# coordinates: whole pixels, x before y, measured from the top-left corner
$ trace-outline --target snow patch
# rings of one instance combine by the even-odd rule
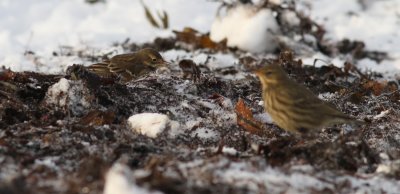
[[[265,112],[265,113],[256,114],[253,116],[256,120],[261,122],[264,123],[271,123],[269,124],[273,123],[273,120],[269,114]]]
[[[134,181],[133,173],[129,168],[128,166],[119,163],[115,163],[109,170],[106,175],[105,179],[104,194],[117,194],[115,193],[122,194],[161,194],[161,192],[151,192],[146,189],[139,187]]]
[[[201,185],[203,181],[208,181],[207,179],[199,180],[200,179],[190,180],[191,174],[202,172],[208,172],[208,176],[217,177],[213,179],[218,181],[218,183],[233,185],[239,188],[246,188],[248,193],[257,192],[261,190],[265,193],[309,193],[313,191],[318,193],[322,193],[327,189],[331,191],[336,191],[335,185],[345,184],[349,187],[345,190],[341,190],[341,192],[350,193],[398,193],[400,186],[396,180],[390,180],[384,177],[378,176],[371,176],[360,179],[349,176],[338,176],[328,171],[322,171],[316,172],[312,166],[306,165],[292,166],[292,173],[286,173],[285,170],[268,166],[263,166],[264,171],[249,164],[249,162],[232,162],[225,158],[218,158],[218,160],[196,160],[184,163],[180,163],[177,165],[181,173],[191,181],[197,184]],[[266,165],[261,163],[259,165]]]
[[[34,163],[37,165],[42,165],[52,169],[56,169],[55,170],[59,169],[59,168],[56,163],[59,159],[59,157],[57,156],[47,156],[49,157],[40,158],[36,159]]]
[[[229,155],[232,155],[233,156],[238,154],[239,153],[235,148],[229,147],[224,146],[222,149],[222,153]]]
[[[318,98],[324,100],[328,100],[334,98],[335,98],[336,94],[335,96],[335,93],[325,92],[327,93],[320,93],[318,96]]]
[[[268,9],[263,9],[259,10],[253,6],[245,5],[240,5],[228,10],[226,16],[217,16],[211,27],[211,31],[210,38],[215,41],[219,42],[226,38],[228,46],[241,48],[240,49],[256,53],[265,52],[272,52],[277,48],[277,44],[275,36],[279,33],[280,30],[272,11]]]
[[[379,164],[376,170],[377,173],[381,173],[385,174],[394,175],[400,172],[400,160],[396,160],[394,161],[388,162],[385,164]]]
[[[377,115],[372,118],[374,119],[379,119],[384,117],[391,112],[389,111],[391,110],[383,110],[385,111],[381,111],[380,114]]]
[[[220,69],[234,66],[236,62],[237,63],[238,63],[238,59],[231,54],[227,54],[217,53],[213,55],[212,56],[211,60],[206,64],[208,68],[212,71],[218,69]]]
[[[180,134],[179,127],[180,129],[180,125],[178,122],[170,120],[167,115],[156,113],[139,113],[141,114],[132,115],[132,116],[128,118],[128,124],[131,128],[134,131],[152,138],[155,138],[168,127],[171,130],[169,131],[171,136],[174,137],[178,134]]]
[[[218,139],[220,135],[219,134],[217,131],[207,128],[203,127],[199,127],[201,128],[198,128],[194,131],[192,133],[192,137],[195,137],[200,138],[206,140],[214,140]]]
[[[89,90],[85,87],[81,81],[74,81],[68,80],[62,77],[58,82],[49,87],[45,98],[45,102],[50,105],[54,105],[56,109],[61,108],[69,108],[73,115],[80,115],[84,113],[90,106],[90,100],[89,98],[90,94]]]
[[[0,27],[0,43],[2,52],[0,54],[0,64],[10,68],[14,71],[23,71],[30,70],[44,72],[60,72],[63,64],[81,64],[83,60],[72,57],[68,59],[61,55],[53,56],[53,52],[59,52],[64,47],[83,47],[87,46],[109,48],[113,42],[120,42],[130,37],[131,42],[142,43],[151,41],[156,37],[164,37],[173,35],[171,28],[179,30],[189,25],[191,27],[201,31],[208,31],[218,5],[217,3],[204,1],[200,6],[198,1],[177,0],[169,1],[149,0],[145,1],[153,15],[158,11],[164,10],[168,13],[170,29],[157,29],[150,25],[146,17],[140,0],[133,0],[108,1],[105,3],[89,4],[81,0],[26,2],[5,0],[0,2]],[[33,51],[44,66],[39,67],[24,55],[24,51]]]

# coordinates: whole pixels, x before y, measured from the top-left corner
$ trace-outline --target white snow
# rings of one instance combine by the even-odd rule
[[[238,152],[235,148],[229,147],[224,146],[222,149],[222,151],[224,154],[231,155],[233,156],[238,154]]]
[[[23,71],[28,70],[49,73],[63,72],[67,66],[76,63],[89,63],[78,56],[78,53],[109,53],[118,54],[125,51],[119,46],[112,46],[112,42],[122,42],[127,38],[136,43],[150,42],[156,37],[164,37],[173,35],[172,30],[180,30],[187,26],[203,32],[211,31],[211,38],[217,41],[227,38],[229,45],[252,52],[271,51],[276,48],[276,40],[279,30],[271,11],[264,9],[258,12],[247,6],[236,7],[215,19],[218,3],[206,1],[171,0],[167,1],[151,0],[144,1],[152,13],[163,9],[169,14],[170,28],[165,30],[153,28],[146,19],[139,0],[122,0],[90,5],[81,0],[55,1],[45,0],[29,1],[1,0],[0,5],[0,66],[5,65],[15,71]],[[383,72],[385,78],[400,74],[400,19],[399,15],[400,0],[365,0],[368,6],[362,7],[359,0],[299,0],[297,4],[306,14],[323,26],[327,33],[326,37],[333,42],[346,38],[365,42],[367,49],[388,52],[390,58],[379,63],[369,59],[361,60],[356,64],[364,70]],[[349,193],[373,193],[378,192],[397,193],[400,189],[398,181],[371,174],[374,177],[359,178],[343,175],[329,175],[317,171],[317,175],[266,166],[262,172],[245,162],[237,162],[227,166],[231,161],[220,159],[211,163],[207,160],[197,160],[180,164],[180,168],[188,168],[181,172],[185,175],[190,174],[192,168],[204,168],[204,172],[222,177],[223,183],[254,188],[262,185],[271,193],[283,192],[290,193],[308,192],[304,188],[331,188],[332,185],[349,184]],[[194,110],[199,106],[210,108],[210,114],[205,118],[188,118],[181,127],[179,122],[170,120],[166,115],[154,113],[143,113],[134,115],[128,119],[128,123],[136,132],[154,138],[166,129],[170,130],[169,135],[174,136],[180,133],[180,128],[193,130],[191,135],[200,139],[218,141],[221,133],[210,122],[235,124],[235,114],[229,101],[223,101],[224,110],[214,101],[196,99],[197,107],[191,104],[195,99],[189,101],[183,102],[178,108]],[[71,81],[61,78],[59,82],[50,87],[47,92],[45,102],[59,108],[69,108],[76,115],[90,108],[89,100],[83,97],[87,90],[80,81]],[[177,61],[184,58],[191,59],[198,64],[204,65],[212,71],[235,66],[238,62],[237,56],[229,53],[206,54],[202,51],[189,52],[181,50],[170,50],[161,54],[168,60]],[[119,193],[151,193],[137,186],[128,167],[121,164],[115,164],[106,175],[104,194]],[[341,67],[350,56],[337,56],[332,58],[311,50],[308,54],[298,56],[306,64],[312,65],[317,58]],[[399,169],[399,161],[379,164],[376,173],[389,174]],[[291,25],[298,25],[298,21],[292,12],[285,12],[283,19]],[[273,122],[265,113],[253,116],[267,124]],[[181,84],[182,88],[175,88],[180,95],[188,95],[185,87],[189,87],[188,81]],[[52,166],[54,161],[48,159],[41,161],[43,165]],[[388,114],[387,110],[373,117],[377,119]],[[224,153],[236,153],[232,148],[223,148]],[[53,56],[54,50],[57,54],[72,52],[71,56],[63,55]],[[292,190],[286,191],[287,185],[293,186]],[[27,50],[35,53],[23,55]],[[316,66],[327,65],[319,61]],[[237,75],[235,79],[241,79],[244,75]],[[329,95],[323,94],[321,98],[329,98]],[[309,37],[305,37],[309,42],[314,41]],[[175,70],[180,67],[172,65]]]
[[[194,127],[199,126],[202,120],[199,116],[198,118],[195,119],[197,120],[190,120],[186,121],[185,126],[185,128],[189,130],[193,128]]]
[[[117,194],[115,193],[122,194],[161,194],[161,192],[150,192],[149,190],[139,187],[134,181],[133,173],[129,168],[129,167],[123,164],[117,163],[115,163],[108,171],[105,178],[104,194]]]
[[[82,48],[86,48],[96,53],[96,49],[89,48],[109,48],[113,42],[121,42],[128,38],[133,42],[140,43],[151,41],[156,37],[163,37],[172,35],[171,29],[181,30],[187,26],[206,32],[213,20],[218,4],[213,2],[203,1],[200,6],[198,1],[174,0],[169,1],[149,0],[143,1],[155,16],[157,11],[164,10],[168,13],[170,28],[166,30],[162,30],[152,27],[145,17],[144,10],[139,0],[129,0],[109,1],[92,5],[88,4],[83,0],[53,1],[46,0],[34,1],[24,1],[2,0],[0,4],[0,49],[0,65],[5,65],[15,71],[31,70],[47,72],[59,72],[63,70],[59,65],[60,62],[68,64],[85,62],[75,57],[52,56],[53,51],[60,52],[64,47]],[[41,63],[48,68],[40,68],[30,59],[25,56],[23,52],[33,50]]]
[[[335,93],[325,92],[327,93],[320,93],[318,96],[318,98],[324,100],[328,100],[334,98],[336,96]]]
[[[201,128],[198,128],[194,131],[192,133],[192,137],[195,137],[206,140],[216,140],[220,138],[220,136],[218,132],[214,130],[207,128],[203,127],[199,127]]]
[[[318,23],[323,25],[327,33],[326,38],[336,41],[346,38],[353,40],[359,40],[364,42],[367,49],[388,52],[390,59],[382,61],[380,65],[373,61],[366,59],[357,63],[363,70],[367,69],[384,73],[386,77],[392,77],[396,74],[400,73],[400,43],[400,18],[395,16],[399,14],[400,6],[400,1],[394,0],[387,0],[383,1],[375,0],[367,0],[365,8],[361,6],[360,1],[352,0],[338,0],[333,2],[328,0],[301,0],[298,4],[303,4],[307,6],[299,6],[305,13]],[[332,63],[340,66],[344,63]],[[326,61],[332,61],[331,58]]]
[[[136,114],[129,117],[128,120],[128,124],[131,128],[134,131],[152,138],[155,138],[168,127],[170,128],[170,135],[173,137],[180,133],[179,128],[180,128],[180,124],[178,122],[170,120],[167,115],[156,113],[139,113],[141,114]]]
[[[279,32],[280,30],[272,11],[268,9],[263,9],[259,10],[252,6],[246,5],[241,5],[228,10],[225,16],[217,16],[211,27],[211,31],[210,38],[215,41],[219,42],[226,38],[228,46],[241,48],[240,49],[256,53],[261,52],[272,52],[277,46],[277,42],[275,37]]]
[[[192,27],[202,32],[210,31],[213,39],[218,40],[228,37],[230,45],[241,45],[242,49],[253,51],[273,49],[275,46],[274,33],[265,30],[268,28],[277,29],[270,10],[264,10],[256,12],[248,6],[239,6],[216,18],[215,16],[219,3],[205,1],[199,2],[195,1],[175,0],[168,1],[146,0],[145,3],[153,14],[157,11],[164,10],[168,13],[170,20],[170,28],[165,30],[157,29],[151,26],[144,16],[144,10],[139,1],[126,0],[112,1],[90,5],[81,0],[59,1],[48,1],[44,0],[29,2],[2,0],[0,4],[0,46],[2,50],[0,54],[0,65],[5,65],[15,71],[23,71],[27,70],[54,73],[63,72],[67,66],[76,63],[89,63],[84,59],[77,57],[77,53],[105,53],[112,52],[116,55],[124,51],[119,47],[112,47],[112,43],[117,41],[121,42],[128,38],[133,42],[141,43],[150,41],[156,37],[163,37],[172,35],[172,30],[180,30],[186,26]],[[327,0],[314,1],[310,0],[301,0],[296,3],[298,8],[322,25],[327,31],[326,38],[336,41],[345,38],[364,41],[367,49],[389,52],[390,59],[382,61],[380,65],[368,59],[363,60],[358,63],[360,68],[385,73],[385,77],[395,77],[400,71],[400,38],[400,19],[395,17],[400,9],[400,2],[395,0],[376,1],[372,0],[367,1],[366,7],[362,7],[358,0],[339,0],[334,2]],[[305,64],[311,64],[316,57],[341,67],[347,56],[330,58],[318,53],[310,56],[300,56]],[[283,14],[283,19],[292,25],[297,25],[298,21],[292,12],[288,11]],[[196,63],[204,62],[208,56],[199,54],[193,56],[187,55],[187,57],[193,57]],[[71,56],[63,55],[53,56],[53,52],[62,53],[72,52]],[[208,64],[210,68],[214,68],[218,62]],[[23,55],[27,51],[32,51],[35,53]],[[229,62],[222,66],[234,64]]]
[[[199,180],[191,180],[191,174],[195,174],[201,172],[206,173],[207,177],[217,177],[212,179],[222,184],[229,184],[239,188],[248,188],[250,193],[261,191],[265,193],[309,193],[312,191],[319,193],[323,193],[325,188],[333,191],[337,191],[336,185],[346,184],[346,188],[345,193],[388,193],[393,194],[398,193],[400,186],[397,181],[378,176],[365,176],[361,174],[362,178],[357,179],[353,177],[345,175],[340,176],[327,171],[315,171],[314,168],[307,165],[293,166],[290,173],[285,173],[285,170],[268,166],[264,166],[263,170],[254,167],[251,162],[258,163],[256,159],[250,162],[233,162],[224,157],[217,160],[196,160],[178,164],[181,173],[191,181],[195,184],[201,185],[203,181],[209,181],[207,178]],[[265,164],[258,164],[262,166]]]
[[[62,95],[68,92],[68,91],[70,87],[70,81],[64,78],[61,78],[59,81],[50,87],[47,93],[48,98],[47,102],[50,104],[57,104],[62,107],[66,105],[66,98],[68,98],[64,95],[61,99],[60,96]]]
[[[377,173],[381,173],[385,174],[394,175],[400,172],[400,160],[396,160],[394,161],[387,162],[384,164],[379,164],[376,170]]]
[[[183,133],[184,132],[181,128],[181,126],[179,122],[170,120],[169,125],[170,129],[169,130],[169,136],[172,137],[176,137],[178,135]]]
[[[190,59],[194,61],[197,65],[201,64],[205,64],[210,70],[222,69],[223,68],[231,67],[238,63],[238,59],[232,54],[228,53],[207,54],[201,51],[188,52],[183,50],[169,50],[163,53],[162,52],[163,57],[168,61],[177,61],[177,62],[183,59]]]
[[[208,54],[203,51],[205,50],[197,50],[192,52],[188,52],[183,50],[169,50],[162,53],[163,57],[168,61],[174,62],[170,66],[170,70],[180,70],[179,66],[177,65],[180,60],[185,59],[189,59],[194,61],[198,65],[205,65],[210,71],[214,71],[226,68],[233,67],[237,66],[239,62],[238,58],[231,53],[220,53]],[[225,79],[234,80],[243,79],[249,73],[239,72],[235,74],[230,74],[224,75],[216,74],[215,76]],[[182,84],[177,88],[177,92],[183,92],[184,88],[186,84]]]
[[[218,53],[214,55],[213,54],[211,60],[206,64],[207,66],[210,70],[213,70],[235,66],[233,65],[239,61],[231,54],[224,54]]]
[[[273,123],[273,121],[271,117],[268,113],[265,112],[265,113],[256,114],[253,116],[256,120],[261,122],[264,123]]]
[[[381,111],[380,114],[374,116],[373,119],[379,119],[386,116],[386,115],[390,113],[390,110],[383,110],[385,111]]]
[[[68,80],[62,77],[58,82],[49,87],[45,97],[45,102],[49,104],[54,105],[56,109],[61,108],[61,109],[66,108],[70,109],[74,115],[78,115],[83,113],[85,111],[90,107],[90,99],[87,99],[90,97],[88,89],[85,87],[81,81],[74,81]]]
[[[61,158],[57,156],[47,156],[47,157],[35,159],[34,163],[37,165],[42,165],[52,169],[56,169],[55,170],[59,169],[59,166],[57,166],[56,162]]]
[[[221,104],[222,107],[229,110],[232,110],[234,107],[231,99],[223,97]]]
[[[291,10],[284,10],[282,14],[282,18],[283,22],[284,22],[289,25],[292,26],[299,26],[301,21],[300,20],[297,16],[295,12]]]
[[[311,11],[308,11],[311,17],[324,26],[327,31],[328,38],[339,40],[345,38],[356,40],[361,40],[365,42],[368,49],[381,50],[390,52],[394,50],[398,53],[400,50],[396,45],[400,44],[398,37],[400,35],[399,28],[399,18],[394,16],[400,9],[400,2],[396,0],[375,1],[369,1],[367,6],[364,10],[359,2],[360,1],[338,0],[334,2],[327,0],[320,0],[316,1],[312,0],[303,0],[301,1],[310,3],[311,7]]]
[[[212,110],[217,108],[217,105],[216,104],[206,100],[198,100],[197,103],[202,106],[204,107]]]

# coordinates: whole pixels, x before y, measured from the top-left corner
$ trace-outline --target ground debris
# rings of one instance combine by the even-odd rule
[[[0,193],[99,193],[103,192],[105,173],[117,163],[124,163],[133,177],[132,183],[149,190],[170,193],[352,193],[368,191],[376,193],[394,193],[400,189],[398,185],[399,174],[398,163],[400,157],[399,140],[400,95],[397,80],[385,81],[370,73],[359,70],[353,60],[375,55],[378,61],[385,56],[381,53],[370,54],[365,50],[362,42],[344,41],[324,47],[323,35],[324,30],[305,17],[298,15],[303,20],[297,32],[312,34],[318,42],[318,48],[331,54],[337,52],[354,56],[340,68],[335,64],[326,63],[320,67],[304,64],[292,50],[286,48],[276,57],[263,58],[249,55],[233,49],[228,49],[225,42],[213,43],[207,35],[190,28],[175,32],[176,38],[158,38],[153,42],[140,45],[126,41],[118,44],[128,51],[132,51],[145,47],[152,47],[162,51],[175,51],[181,49],[203,52],[206,59],[202,64],[187,56],[173,59],[180,64],[170,64],[168,73],[155,73],[124,84],[119,83],[117,78],[102,78],[90,72],[82,65],[71,65],[64,75],[52,75],[30,72],[15,72],[4,68],[0,71]],[[363,126],[356,128],[340,125],[322,130],[313,137],[296,137],[276,127],[273,122],[262,119],[264,114],[260,83],[250,71],[273,62],[280,63],[292,79],[304,84],[323,99],[333,104],[344,112],[367,122]],[[144,113],[157,113],[169,118],[169,124],[154,138],[130,129],[128,117]],[[211,54],[219,51],[231,52],[239,61],[214,70],[206,65]],[[291,9],[269,5],[280,14]],[[95,60],[106,56],[90,56]]]
[[[385,165],[398,160],[400,156],[396,137],[397,131],[394,122],[398,122],[399,96],[396,83],[378,81],[371,77],[365,77],[350,66],[339,68],[332,65],[317,67],[305,66],[287,50],[275,59],[268,59],[263,62],[279,61],[293,79],[303,82],[315,92],[330,93],[325,99],[335,104],[343,111],[370,121],[370,123],[353,132],[339,132],[345,130],[339,126],[322,131],[315,137],[297,137],[289,135],[272,124],[265,124],[253,118],[253,114],[263,114],[263,107],[257,105],[257,99],[261,99],[261,90],[257,79],[249,77],[233,81],[215,77],[216,72],[205,72],[194,82],[188,81],[177,72],[171,72],[167,75],[152,75],[123,85],[112,79],[105,80],[85,70],[84,66],[72,65],[65,76],[40,74],[27,72],[21,73],[8,71],[6,78],[1,81],[0,90],[5,98],[1,98],[0,105],[1,126],[0,143],[3,169],[9,169],[16,164],[25,169],[28,175],[17,173],[16,180],[0,185],[0,189],[9,192],[17,192],[15,185],[27,181],[36,184],[18,189],[41,192],[49,191],[68,192],[78,192],[84,189],[89,193],[97,193],[103,189],[105,172],[116,161],[125,158],[125,162],[133,171],[145,171],[145,175],[136,177],[136,185],[169,193],[216,193],[221,192],[242,193],[285,191],[294,183],[288,182],[272,186],[259,180],[270,181],[270,177],[260,172],[275,173],[269,166],[288,172],[295,166],[308,166],[314,170],[302,172],[302,176],[316,178],[324,187],[307,186],[308,192],[319,192],[356,191],[356,186],[344,184],[338,180],[321,180],[322,172],[336,173],[345,172],[356,181],[358,174],[374,174],[379,166],[379,172],[385,172]],[[164,114],[178,124],[173,136],[170,135],[172,127],[154,138],[133,132],[127,125],[128,116],[144,112]],[[84,99],[90,108],[80,108],[75,110],[72,96]],[[237,173],[236,165],[243,166],[254,178],[246,178]],[[62,182],[63,187],[57,188],[40,182]],[[56,86],[61,90],[57,93],[49,94]],[[390,157],[384,160],[379,157],[386,152]],[[10,173],[2,169],[0,176],[6,176]],[[388,177],[399,178],[397,173],[392,173]],[[385,141],[388,134],[393,139],[389,142]],[[331,185],[341,185],[335,191]],[[53,95],[54,104],[47,100]],[[228,172],[236,172],[236,178]],[[63,82],[70,87],[61,87]],[[64,177],[56,174],[71,174]],[[195,71],[193,76],[198,76],[199,72]],[[345,103],[348,98],[353,103]],[[251,148],[258,145],[256,150]]]

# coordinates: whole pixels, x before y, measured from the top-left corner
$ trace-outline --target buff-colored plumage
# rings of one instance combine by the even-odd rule
[[[156,70],[158,68],[166,65],[167,63],[160,54],[160,53],[153,49],[149,48],[145,48],[134,53],[123,54],[117,55],[106,61],[88,66],[88,70],[93,72],[100,76],[105,77],[117,76],[121,77],[124,81],[128,81]]]
[[[334,124],[345,123],[362,123],[344,114],[331,105],[315,96],[311,91],[304,86],[290,79],[282,67],[277,64],[270,64],[260,69],[255,72],[259,78],[262,85],[262,94],[265,109],[279,127],[288,131],[296,133],[306,133],[310,131],[314,131]]]

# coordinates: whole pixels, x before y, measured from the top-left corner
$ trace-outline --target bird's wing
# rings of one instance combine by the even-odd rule
[[[135,55],[131,54],[120,54],[122,55],[117,55],[111,58],[108,68],[110,69],[110,71],[118,74],[122,73],[127,72],[127,68],[128,70],[130,66],[134,65],[135,61]]]
[[[334,117],[340,118],[345,120],[352,119],[352,118],[345,114],[340,111],[331,104],[330,103],[320,99],[312,92],[309,89],[302,85],[296,84],[296,86],[291,87],[297,89],[289,90],[281,90],[281,95],[286,98],[290,98],[291,100],[292,107],[297,107],[304,110],[315,110],[313,111],[304,111],[309,113],[310,114],[314,114],[316,118],[323,116],[318,114],[322,112]]]
[[[107,77],[111,77],[113,75],[112,71],[111,73],[108,66],[110,62],[106,61],[104,62],[93,64],[87,67],[88,70],[95,73],[96,74],[100,76]]]
[[[302,85],[296,83],[291,86],[282,86],[285,87],[281,89],[279,88],[276,89],[281,100],[283,102],[287,104],[291,107],[298,107],[303,110],[308,109],[314,110],[322,108],[325,108],[325,106],[330,106],[326,102],[320,99],[312,92],[309,89]],[[290,88],[290,90],[287,89]]]
[[[281,98],[286,99],[288,104],[289,103],[293,105],[296,104],[306,103],[304,102],[315,100],[315,98],[317,98],[311,91],[304,86],[296,83],[296,84],[289,85],[285,85],[275,89]]]

